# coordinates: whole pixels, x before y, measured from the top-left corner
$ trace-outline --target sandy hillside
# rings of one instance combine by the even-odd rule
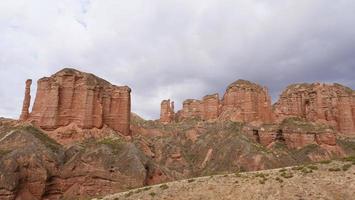
[[[334,161],[302,166],[277,169],[246,173],[239,173],[224,175],[220,175],[197,178],[179,181],[131,190],[127,192],[116,194],[102,198],[106,200],[148,200],[152,199],[177,200],[204,200],[209,199],[213,200],[260,199],[268,199],[272,200],[277,199],[293,199],[297,200],[306,199],[354,199],[355,195],[355,163],[354,158],[342,161]]]

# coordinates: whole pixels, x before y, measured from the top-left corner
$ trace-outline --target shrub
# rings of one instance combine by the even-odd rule
[[[188,181],[188,183],[190,183],[196,181],[194,179],[190,179],[186,181]]]
[[[277,177],[274,179],[280,183],[284,182],[283,181],[281,178]]]
[[[342,166],[342,170],[345,171],[346,171],[353,165],[351,164],[346,164]]]
[[[311,173],[314,171],[312,169],[308,168],[304,168],[300,171],[303,173]]]
[[[159,187],[163,190],[170,188],[169,187],[169,186],[165,184],[164,184]]]
[[[151,195],[153,197],[157,194],[153,192],[149,193],[149,195]]]
[[[306,167],[310,169],[313,170],[318,170],[318,167],[314,165],[310,165]]]
[[[290,169],[295,170],[303,170],[305,168],[302,166],[295,166],[297,167],[293,167]]]
[[[284,168],[282,169],[280,169],[279,172],[284,172],[288,171]]]
[[[282,175],[281,176],[284,178],[292,178],[293,176],[293,174],[289,172],[289,173],[284,172],[280,174]]]
[[[331,160],[322,160],[324,161],[320,161],[319,163],[324,164],[329,164],[333,161]]]
[[[337,172],[337,171],[341,171],[341,169],[339,168],[329,168],[328,171]]]

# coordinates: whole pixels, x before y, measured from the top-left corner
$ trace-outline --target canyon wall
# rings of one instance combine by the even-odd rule
[[[164,123],[168,123],[173,122],[175,117],[174,108],[174,102],[170,102],[170,98],[169,100],[163,100],[161,103],[160,118],[160,122]]]
[[[324,123],[332,126],[337,130],[345,134],[351,134],[355,133],[355,98],[353,90],[339,84],[332,84],[332,85],[317,83],[309,84],[303,83],[305,84],[295,84],[288,86],[286,90],[281,94],[280,98],[274,106],[274,110],[277,121],[281,121],[286,118],[291,117],[298,117],[303,118],[309,121]]]
[[[50,131],[73,123],[82,129],[101,128],[105,125],[125,135],[130,135],[130,124],[131,102],[130,96],[131,90],[128,86],[115,86],[104,80],[91,74],[72,69],[66,68],[49,77],[45,77],[37,81],[37,92],[32,111],[26,118],[26,112],[28,100],[27,89],[24,104],[24,109],[20,119],[30,121],[44,129]]]
[[[182,121],[186,119],[193,118],[203,120],[228,120],[242,122],[252,122],[256,121],[263,122],[272,122],[273,118],[271,102],[267,89],[249,81],[239,80],[229,85],[221,101],[218,94],[205,95],[202,100],[190,99],[184,101],[182,110],[177,112],[177,121]]]

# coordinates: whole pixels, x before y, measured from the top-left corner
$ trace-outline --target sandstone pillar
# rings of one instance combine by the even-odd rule
[[[22,121],[26,121],[28,119],[29,115],[29,110],[31,99],[30,90],[32,82],[31,78],[26,81],[25,94],[23,102],[22,111],[20,116],[20,120]]]

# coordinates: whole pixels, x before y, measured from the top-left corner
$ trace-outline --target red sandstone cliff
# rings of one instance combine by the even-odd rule
[[[303,83],[305,84],[297,84],[291,85],[282,93],[278,102],[274,105],[275,115],[278,121],[281,121],[286,118],[295,116],[303,118],[309,121],[325,123],[331,125],[339,131],[345,134],[355,134],[355,98],[353,90],[344,86],[337,84],[330,85],[317,83],[309,84]]]
[[[163,100],[161,103],[160,120],[160,122],[165,123],[169,123],[173,121],[174,121],[175,116],[174,109],[174,102],[170,102],[170,98],[169,100]]]
[[[221,101],[218,94],[206,95],[202,100],[188,99],[183,102],[183,109],[177,112],[177,120],[182,121],[185,119],[192,118],[204,120],[228,120],[242,122],[253,122],[255,121],[268,123],[273,121],[272,107],[270,97],[266,88],[244,80],[239,80],[229,85]]]
[[[233,121],[246,122],[252,122],[256,121],[263,122],[272,122],[272,112],[271,99],[266,88],[254,83],[248,81],[242,80],[237,80],[237,81],[228,86],[228,87],[222,101],[222,112],[220,118],[223,119],[228,119]]]
[[[105,125],[125,135],[130,135],[130,120],[131,104],[130,95],[131,89],[126,86],[115,86],[104,80],[91,74],[78,71],[78,70],[66,68],[49,77],[45,77],[39,80],[37,86],[37,92],[33,108],[31,113],[27,115],[29,104],[29,83],[26,83],[26,91],[21,120],[28,120],[36,124],[45,130],[51,131],[64,126],[74,124],[83,129],[101,128]]]

